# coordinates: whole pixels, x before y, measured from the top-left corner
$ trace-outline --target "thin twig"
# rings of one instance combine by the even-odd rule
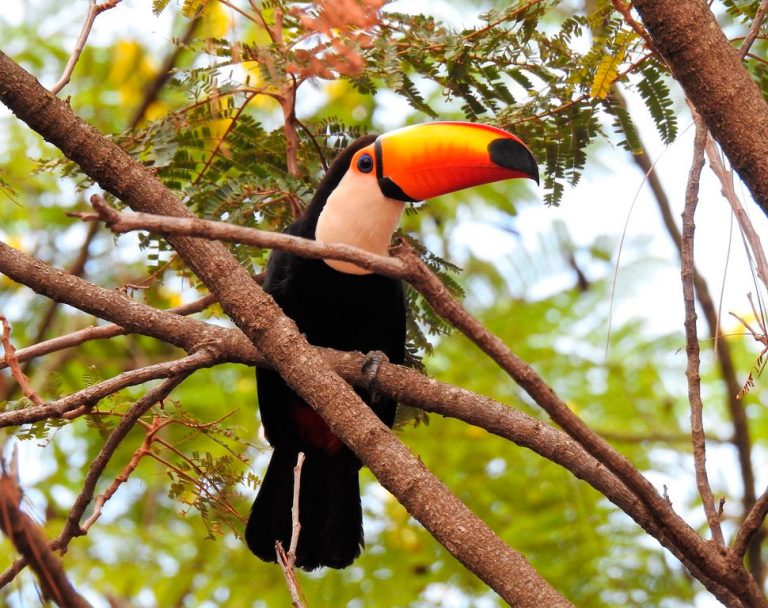
[[[695,301],[693,275],[694,253],[694,217],[697,204],[700,178],[704,163],[704,150],[708,134],[704,124],[694,111],[696,130],[694,148],[694,156],[688,179],[683,217],[681,261],[681,270],[685,311],[685,327],[687,359],[688,363],[686,372],[690,410],[691,430],[696,481],[713,539],[719,547],[726,547],[715,505],[713,496],[706,469],[706,447],[703,423],[703,404],[701,398],[700,373],[700,353],[696,325],[697,315],[695,309]]]
[[[83,50],[95,20],[99,14],[116,6],[122,0],[107,0],[99,5],[95,0],[89,0],[89,9],[82,29],[62,75],[58,81],[51,87],[50,92],[55,95],[59,93],[63,87],[67,85],[70,81],[71,76]]]
[[[59,399],[33,407],[24,408],[0,413],[0,428],[32,423],[42,420],[59,418],[70,419],[86,414],[101,400],[125,388],[160,378],[167,378],[191,372],[203,367],[209,367],[218,360],[217,356],[207,351],[201,351],[180,359],[152,365],[135,370],[128,371]]]
[[[732,550],[739,559],[743,557],[750,546],[755,535],[759,532],[768,513],[768,488],[757,500],[745,519],[744,520],[733,542]]]
[[[166,380],[161,384],[147,393],[132,406],[109,435],[97,457],[93,461],[84,481],[82,489],[75,501],[63,530],[58,537],[49,544],[50,550],[65,550],[72,538],[83,535],[87,532],[87,528],[79,523],[85,511],[92,500],[96,484],[116,449],[140,417],[144,415],[149,408],[159,401],[163,400],[172,390],[193,372],[187,371]],[[13,563],[0,577],[0,589],[12,581],[15,577],[29,562],[26,556]],[[88,526],[92,525],[93,521],[89,521]],[[103,507],[103,501],[98,507]]]
[[[760,238],[755,229],[735,190],[732,171],[728,170],[722,161],[714,140],[710,137],[707,142],[706,150],[711,169],[720,182],[722,194],[730,205],[736,217],[743,235],[747,242],[755,265],[757,275],[768,289],[768,262]]]
[[[276,553],[291,596],[291,603],[294,608],[305,608],[305,604],[302,599],[303,595],[295,573],[296,548],[298,544],[301,527],[299,516],[299,505],[301,478],[301,473],[305,457],[304,452],[299,452],[294,470],[294,477],[292,511],[292,529],[289,550],[286,554],[280,540],[276,541]]]
[[[148,392],[134,404],[122,418],[107,438],[99,453],[92,463],[84,480],[82,489],[75,501],[64,528],[57,540],[60,544],[62,549],[66,547],[70,539],[85,533],[79,522],[88,505],[90,504],[97,482],[112,456],[117,448],[134,425],[150,408],[167,397],[171,392],[193,372],[184,372],[174,377],[167,379],[158,386]]]
[[[631,12],[631,1],[625,4],[622,0],[612,0],[613,6],[623,17],[626,22],[643,40],[648,48],[656,54],[660,58],[662,57],[648,31],[644,28],[642,24],[635,19]]]
[[[740,59],[744,59],[749,52],[752,45],[759,34],[762,24],[768,12],[768,0],[762,0],[757,10],[756,15],[746,36],[739,50]]]
[[[294,468],[294,482],[292,512],[292,533],[288,555],[292,567],[295,563],[296,553],[301,527],[299,516],[299,501],[301,474],[302,469],[305,458],[304,452],[299,452],[297,459],[297,463]]]
[[[0,322],[2,325],[2,335],[1,339],[4,352],[4,362],[11,370],[12,375],[22,390],[24,396],[37,405],[42,405],[44,401],[34,390],[31,386],[27,377],[22,371],[15,353],[15,349],[10,340],[11,329],[6,317],[0,313]]]
[[[94,506],[91,515],[85,520],[81,526],[81,532],[87,532],[100,516],[104,505],[116,492],[123,483],[125,483],[138,466],[140,460],[150,452],[150,448],[156,434],[163,426],[160,422],[161,418],[155,417],[147,430],[145,437],[141,444],[134,453],[129,461],[120,473],[113,480],[108,488],[94,500]]]

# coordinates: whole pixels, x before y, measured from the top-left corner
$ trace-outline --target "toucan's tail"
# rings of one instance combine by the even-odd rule
[[[303,465],[300,485],[299,518],[301,527],[297,549],[296,566],[306,570],[312,570],[321,566],[344,568],[359,556],[363,543],[362,515],[359,489],[358,470],[344,454],[332,455],[309,453]],[[275,542],[279,539],[287,552],[290,543],[292,524],[292,508],[294,477],[293,469],[297,460],[297,454],[294,450],[275,449],[249,517],[245,532],[246,541],[252,552],[264,561],[276,562]]]

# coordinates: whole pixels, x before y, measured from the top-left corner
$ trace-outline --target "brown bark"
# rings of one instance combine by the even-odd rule
[[[22,496],[21,491],[13,477],[4,471],[0,477],[0,529],[6,534],[20,554],[24,556],[38,576],[43,594],[47,598],[64,608],[90,608],[90,604],[76,591],[67,577],[61,562],[49,546],[47,539],[38,525],[19,506]]]
[[[750,434],[749,423],[743,403],[738,397],[741,385],[737,377],[735,365],[729,343],[719,327],[717,307],[704,278],[694,264],[693,277],[696,297],[707,325],[709,334],[714,340],[717,364],[725,387],[725,399],[733,426],[732,438],[728,440],[733,445],[737,452],[743,487],[743,496],[742,503],[744,516],[750,512],[756,501],[754,472],[751,457],[752,440]],[[677,251],[681,252],[682,236],[673,216],[670,203],[645,149],[641,153],[632,155],[633,160],[647,177],[648,182],[660,211],[664,225]],[[753,576],[760,586],[764,580],[763,565],[760,548],[760,534],[749,547],[749,565]],[[712,442],[712,437],[707,437],[708,442]]]
[[[369,270],[410,281],[428,300],[435,310],[470,337],[519,382],[545,411],[582,443],[593,456],[606,465],[644,501],[649,508],[644,512],[657,521],[649,528],[657,531],[652,533],[673,551],[681,549],[691,552],[683,562],[689,565],[701,559],[704,550],[699,539],[672,510],[630,463],[586,427],[551,391],[543,390],[544,382],[520,361],[502,344],[485,330],[445,292],[444,286],[404,246],[398,249],[399,257],[389,258],[378,256],[347,246],[308,241],[284,234],[276,234],[243,227],[191,218],[169,218],[139,213],[133,214],[122,214],[107,206],[101,197],[94,196],[91,200],[99,215],[83,214],[86,219],[102,218],[116,232],[145,229],[165,235],[182,234],[249,244],[258,247],[276,247],[309,257],[341,259],[355,263]],[[677,539],[672,543],[668,537],[676,535]],[[657,533],[663,529],[667,531],[666,535]],[[648,522],[641,524],[649,531]]]
[[[383,363],[377,375],[378,390],[400,401],[475,424],[530,449],[570,470],[574,475],[585,480],[615,503],[681,560],[695,576],[719,597],[732,605],[741,605],[726,588],[704,573],[696,561],[685,556],[677,539],[669,536],[670,529],[656,524],[657,516],[610,471],[565,434],[511,409],[463,390],[428,379],[415,371]],[[195,365],[209,365],[218,360],[225,360],[270,365],[239,330],[208,325],[195,319],[181,319],[169,312],[159,311],[125,298],[109,298],[115,293],[51,268],[29,256],[0,243],[0,271],[40,293],[119,324],[124,316],[135,328],[144,311],[145,329],[134,330],[183,347],[187,336],[197,336],[199,341],[191,343],[191,348],[205,347],[207,358]],[[95,399],[119,388],[126,382],[136,383],[188,370],[178,361],[132,371],[46,405],[45,409],[29,408],[20,412],[0,413],[0,427],[10,424],[20,424],[48,416],[67,416],[82,415],[85,404],[95,404]],[[284,235],[271,235],[281,237],[279,244],[301,254],[328,256],[334,253],[356,262],[377,265],[376,256],[363,252],[354,254],[345,247],[335,252],[326,244],[318,251],[319,244]],[[338,373],[356,386],[366,386],[369,380],[362,372],[363,355],[356,353],[340,353],[323,349],[323,355]],[[385,260],[396,264],[384,264],[383,268],[403,273],[401,260]],[[203,233],[199,223],[193,221],[188,227],[192,232]],[[262,238],[261,232],[250,230],[252,238]],[[181,330],[179,323],[189,324],[187,331]]]
[[[768,106],[759,89],[741,63],[738,51],[727,40],[705,0],[635,0],[634,4],[655,44],[680,84],[713,135],[723,149],[731,164],[746,184],[759,206],[768,214]]]
[[[580,461],[569,465],[559,458],[552,458],[567,467],[580,477],[596,462],[600,463],[593,474],[585,478],[634,518],[639,524],[674,553],[706,587],[730,605],[740,605],[734,594],[717,581],[729,576],[727,563],[717,563],[717,556],[707,555],[710,551],[696,534],[663,502],[661,509],[668,515],[660,517],[658,505],[649,509],[645,502],[656,493],[642,493],[627,500],[620,490],[624,484],[603,466],[602,456],[593,462],[590,456],[582,452]],[[94,314],[119,322],[119,306],[128,308],[127,315],[133,324],[141,306],[129,300],[109,300],[109,292],[80,280],[67,280],[66,274],[49,268],[26,255],[0,244],[0,269],[13,278],[52,298],[59,298],[76,307],[86,307]],[[442,285],[427,273],[418,260],[406,255],[405,259],[388,259],[343,247],[324,245],[285,235],[265,235],[260,231],[238,228],[234,233],[255,244],[266,237],[270,243],[307,255],[325,257],[340,257],[401,276],[419,275],[416,280],[439,310],[440,296],[435,292],[444,291]],[[180,332],[180,336],[191,334],[197,336],[213,358],[232,356],[241,361],[244,354],[254,350],[250,342],[237,330],[216,329],[222,332],[217,341],[211,333],[212,328],[201,322],[188,319],[195,327],[194,331]],[[180,234],[183,228],[191,233],[230,238],[234,236],[229,227],[207,222],[165,219],[166,224]],[[165,321],[161,318],[165,313],[149,309],[151,322],[145,333],[161,338],[170,327],[178,330],[179,318]],[[555,397],[550,391],[542,390],[543,382],[540,377],[528,391],[547,409],[554,408],[561,410],[565,406],[548,402]],[[541,445],[538,421],[534,426],[523,427],[530,432],[529,438],[518,438],[520,445],[534,444],[538,453],[550,458],[551,451]],[[454,400],[453,394],[438,398],[436,406],[425,405],[423,392],[419,388],[419,404],[432,411],[449,413],[443,402]],[[454,301],[451,307],[459,310],[443,312],[460,325],[473,320]],[[630,468],[635,471],[629,475],[636,478],[639,474],[627,461],[621,476],[626,476]],[[179,336],[170,333],[165,339],[172,343],[178,343]],[[69,407],[77,407],[77,396],[69,396]],[[344,374],[346,378],[360,385],[361,378]],[[409,396],[395,395],[398,399],[409,402],[415,392]],[[507,361],[507,366],[514,370],[521,362]],[[512,354],[495,353],[500,361]],[[29,412],[37,418],[44,412]],[[136,220],[148,220],[143,216],[137,214]],[[569,427],[573,426],[566,418],[562,421]],[[94,308],[95,303],[100,303],[101,310]],[[155,216],[147,225],[158,221]],[[582,449],[576,442],[569,445]],[[102,390],[100,384],[91,390]],[[536,374],[530,369],[525,375]],[[258,362],[264,359],[258,354]],[[470,328],[468,333],[477,333]],[[602,450],[611,449],[603,445]],[[504,352],[505,347],[497,345]],[[0,415],[0,424],[4,415]]]
[[[294,323],[284,316],[270,296],[266,295],[221,244],[188,237],[177,236],[167,239],[188,265],[216,296],[225,312],[274,366],[290,386],[318,411],[333,431],[347,443],[388,490],[456,557],[510,603],[521,606],[566,606],[570,604],[535,571],[523,556],[506,545],[444,486],[425,467],[365,405],[348,385],[325,364],[300,335]],[[105,189],[137,211],[180,217],[192,216],[183,204],[150,173],[94,129],[78,119],[67,105],[44,90],[35,79],[4,54],[0,52],[0,98],[15,114],[76,163]]]

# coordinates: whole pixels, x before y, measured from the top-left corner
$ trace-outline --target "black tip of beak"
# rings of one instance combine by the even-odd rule
[[[388,177],[383,177],[378,179],[378,183],[381,191],[386,197],[404,202],[417,202],[417,200],[411,197],[400,188],[393,180]]]
[[[533,156],[526,146],[516,140],[509,138],[500,138],[492,141],[488,147],[491,161],[501,167],[512,170],[521,172],[535,181],[539,185],[539,173],[538,166]]]

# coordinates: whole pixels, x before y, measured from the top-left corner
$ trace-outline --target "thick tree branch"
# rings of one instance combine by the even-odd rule
[[[634,4],[655,44],[696,109],[763,211],[768,215],[768,137],[768,106],[760,90],[742,64],[737,50],[733,48],[716,21],[706,0],[682,0],[675,2],[664,0],[634,0]]]
[[[67,577],[61,562],[55,555],[40,527],[32,518],[20,509],[22,493],[15,479],[4,471],[0,477],[0,528],[11,541],[17,550],[32,567],[39,579],[43,595],[63,608],[90,608],[90,604],[76,591]]]
[[[437,413],[454,417],[479,426],[528,448],[572,471],[574,475],[585,480],[615,503],[672,552],[710,589],[717,588],[717,584],[701,572],[695,561],[688,560],[676,546],[676,542],[660,528],[647,508],[614,474],[585,452],[583,448],[564,433],[510,408],[449,385],[430,380],[414,370],[383,363],[377,374],[377,390],[399,401]],[[173,343],[181,336],[189,334],[200,335],[209,353],[216,352],[222,360],[270,366],[240,331],[206,324],[194,319],[177,319],[168,311],[158,311],[124,298],[118,298],[109,304],[91,312],[119,323],[124,316],[135,326],[142,310],[146,310],[147,329],[139,332]],[[0,243],[0,271],[50,297],[76,307],[105,302],[111,291],[97,287],[81,279],[72,280],[63,273]],[[341,353],[319,348],[328,362],[348,381],[359,387],[367,387],[369,380],[362,372],[364,356],[358,353]],[[718,592],[719,597],[726,597],[729,593],[722,587]],[[179,322],[189,323],[189,330],[180,329]],[[146,373],[146,370],[137,370],[128,374]]]
[[[126,328],[119,325],[111,324],[110,325],[89,327],[61,336],[56,337],[42,342],[34,343],[29,346],[15,351],[15,357],[20,362],[25,362],[51,353],[78,346],[92,340],[106,339],[130,333]],[[215,296],[207,295],[192,302],[166,310],[167,312],[179,315],[188,315],[200,312],[216,301]],[[0,360],[0,371],[8,365]]]
[[[272,298],[265,294],[221,244],[180,236],[167,239],[187,264],[216,296],[225,312],[274,366],[291,388],[316,409],[329,426],[361,459],[388,490],[456,557],[510,603],[522,606],[566,606],[570,604],[535,571],[523,556],[506,545],[440,482],[421,463],[371,411],[343,379],[330,370],[323,360],[306,342],[292,321],[283,315]],[[44,90],[35,79],[4,54],[0,52],[0,98],[17,116],[63,152],[103,187],[135,210],[168,216],[191,217],[190,212],[158,179],[94,129],[78,119],[68,106]]]
[[[668,504],[629,462],[586,426],[551,390],[542,379],[448,295],[443,285],[406,246],[401,245],[394,259],[374,255],[342,244],[329,244],[222,223],[190,218],[171,218],[141,214],[122,214],[107,205],[101,197],[95,195],[90,199],[100,217],[116,232],[145,229],[167,235],[172,234],[193,235],[205,238],[239,242],[259,247],[279,247],[307,257],[341,259],[355,263],[375,272],[409,281],[425,296],[435,310],[463,332],[505,369],[553,419],[585,446],[588,452],[611,469],[647,505],[652,516],[658,518],[657,527],[670,526],[668,533],[678,534],[678,543],[693,549],[688,563],[696,560],[695,555],[707,551],[703,546],[696,547],[700,539],[671,508]],[[97,219],[92,215],[86,215],[85,219]]]

